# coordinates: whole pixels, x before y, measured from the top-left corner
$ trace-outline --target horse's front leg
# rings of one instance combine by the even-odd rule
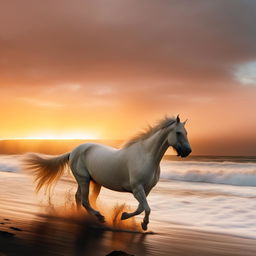
[[[138,209],[135,212],[139,209],[139,210],[144,209],[141,212],[144,210],[145,210],[145,215],[142,223],[141,224],[143,230],[147,230],[147,226],[149,222],[149,218],[150,212],[151,211],[146,198],[146,194],[142,185],[137,185],[139,186],[134,187],[133,192],[134,197],[138,200],[139,204],[139,205]]]
[[[121,220],[125,220],[127,219],[135,216],[138,215],[144,211],[144,209],[143,205],[139,203],[139,204],[137,208],[134,212],[129,213],[125,212],[122,213]],[[150,189],[146,192],[146,196],[148,195],[151,189]]]
[[[137,208],[134,212],[130,213],[124,212],[122,213],[121,220],[125,220],[132,217],[136,215],[138,215],[144,211],[144,209],[142,205],[143,204],[139,204]]]

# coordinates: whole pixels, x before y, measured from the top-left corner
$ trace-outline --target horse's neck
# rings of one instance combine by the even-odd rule
[[[150,137],[144,141],[144,143],[146,150],[152,154],[152,157],[155,163],[155,164],[159,165],[160,162],[162,158],[169,146],[168,142],[167,137],[168,132],[164,129],[165,130],[160,130],[155,133]]]

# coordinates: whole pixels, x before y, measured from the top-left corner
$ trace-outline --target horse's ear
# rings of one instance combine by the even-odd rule
[[[185,125],[188,120],[187,118],[183,123]]]
[[[177,116],[176,121],[178,123],[180,123],[180,119],[178,114]]]

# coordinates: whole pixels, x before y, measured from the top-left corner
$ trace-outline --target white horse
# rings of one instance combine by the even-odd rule
[[[82,144],[75,148],[72,152],[63,154],[58,156],[49,156],[43,157],[36,154],[30,154],[25,157],[25,167],[33,171],[37,185],[37,190],[40,190],[43,185],[49,186],[62,175],[68,164],[78,184],[78,188],[75,197],[78,208],[82,204],[89,213],[95,215],[100,221],[104,222],[104,216],[93,208],[102,186],[115,191],[132,193],[139,203],[137,209],[132,213],[123,212],[121,217],[122,221],[145,211],[145,215],[141,227],[146,231],[149,220],[150,208],[147,201],[147,196],[151,190],[159,180],[160,170],[160,162],[168,147],[171,146],[176,150],[178,156],[185,157],[191,153],[191,148],[187,138],[187,133],[184,127],[185,123],[180,122],[179,116],[176,118],[166,118],[162,120],[155,126],[140,134],[129,141],[120,149],[116,149],[111,147],[93,143],[88,143]],[[89,200],[89,190],[90,184],[94,187],[90,190],[93,200]]]

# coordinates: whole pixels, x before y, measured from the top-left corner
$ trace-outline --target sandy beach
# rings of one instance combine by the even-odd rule
[[[21,172],[0,172],[0,232],[0,255],[106,255],[114,250],[121,250],[133,255],[249,255],[256,255],[256,244],[255,239],[210,232],[194,230],[183,225],[177,225],[159,221],[153,209],[148,232],[141,232],[140,225],[141,216],[123,222],[119,221],[123,201],[132,208],[136,206],[136,201],[129,194],[113,192],[103,189],[99,199],[100,210],[105,214],[107,221],[105,225],[100,224],[84,212],[76,212],[73,195],[75,190],[76,184],[70,175],[64,176],[55,188],[54,195],[50,198],[42,193],[35,195],[31,177]],[[159,191],[160,183],[152,193],[153,198]]]

